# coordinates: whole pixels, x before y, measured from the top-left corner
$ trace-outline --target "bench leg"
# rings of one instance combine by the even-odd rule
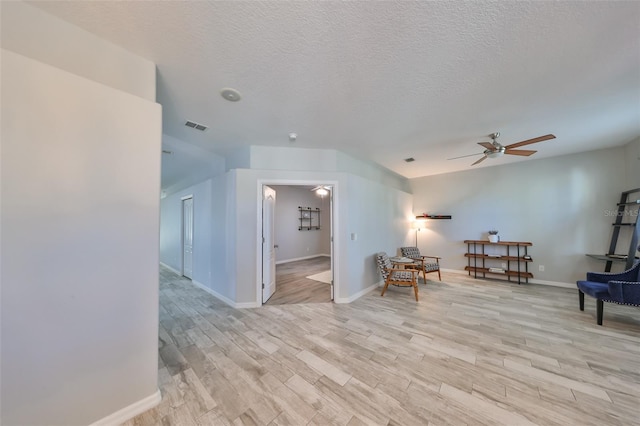
[[[599,299],[597,299],[597,323],[598,325],[602,325],[603,321],[603,301]]]
[[[381,297],[385,295],[384,294],[386,291],[389,285],[388,279],[386,282],[385,280],[385,284],[381,293]]]
[[[579,291],[579,306],[581,311],[584,311],[584,294],[581,290],[577,290]]]

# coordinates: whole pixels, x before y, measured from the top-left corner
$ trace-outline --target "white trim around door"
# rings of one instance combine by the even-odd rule
[[[338,181],[317,179],[311,180],[269,179],[258,179],[257,183],[256,234],[255,246],[256,260],[256,294],[255,298],[257,307],[262,306],[262,223],[263,186],[270,186],[286,185],[299,186],[305,186],[328,185],[332,186],[331,221],[332,251],[331,255],[332,259],[333,283],[333,295],[340,295],[340,277],[338,271],[340,271],[340,246],[339,241],[336,237],[339,233],[340,226],[339,221],[339,186]]]

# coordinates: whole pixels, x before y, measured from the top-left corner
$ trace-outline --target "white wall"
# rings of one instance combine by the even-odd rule
[[[161,200],[160,241],[160,261],[166,265],[177,271],[182,272],[182,197],[193,196],[193,234],[193,279],[210,287],[211,273],[211,246],[212,240],[211,236],[212,222],[212,181],[210,179],[172,194]]]
[[[336,166],[338,171],[343,171],[353,175],[359,176],[372,181],[381,183],[386,186],[406,192],[411,192],[411,188],[409,180],[375,163],[356,158],[338,151],[336,153]]]
[[[379,282],[374,256],[379,251],[396,252],[399,247],[410,242],[409,221],[411,214],[411,195],[380,183],[343,173],[253,170],[240,170],[235,170],[235,217],[237,221],[234,228],[236,246],[229,263],[234,265],[236,289],[235,302],[242,306],[254,306],[258,303],[256,285],[259,275],[257,252],[259,183],[281,184],[283,180],[336,183],[334,195],[334,247],[334,275],[338,284],[336,301],[341,302],[354,300]],[[356,241],[350,239],[351,233],[359,234]],[[252,268],[246,265],[257,265]]]
[[[2,48],[13,51],[75,74],[152,101],[156,101],[156,87],[155,64],[78,27],[72,25],[31,5],[18,1],[1,1],[0,5],[2,18],[1,33]]]
[[[629,190],[637,188],[640,188],[640,138],[628,143],[625,147],[626,168],[627,174],[627,189]]]
[[[193,272],[192,279],[196,284],[209,290],[214,294],[230,301],[235,292],[227,278],[228,269],[226,260],[228,239],[226,230],[227,216],[227,179],[226,175],[221,175],[171,194],[161,200],[160,253],[160,262],[179,272],[182,272],[182,197],[193,195],[194,217],[193,254]]]
[[[337,171],[336,150],[314,149],[306,148],[284,147],[250,146],[250,169],[257,169],[303,171],[309,170],[322,171]]]
[[[2,410],[0,423],[8,425],[87,425],[135,403],[157,403],[158,249],[161,122],[161,110],[158,104],[2,49],[1,148],[1,223],[1,325],[1,388]],[[3,4],[2,27],[15,17],[8,16]]]
[[[322,255],[330,255],[330,205],[328,197],[321,198],[311,191],[307,187],[275,185],[271,187],[276,190],[275,224],[275,244],[279,246],[276,251],[276,261],[280,262],[307,257]],[[320,230],[299,230],[300,222],[299,206],[320,209]],[[315,218],[314,214],[314,224],[316,224]]]
[[[410,180],[414,195],[414,213],[453,214],[453,220],[433,220],[426,223],[427,229],[419,233],[419,246],[422,252],[442,256],[442,268],[463,270],[467,262],[463,255],[466,250],[465,239],[485,239],[490,228],[497,228],[503,241],[529,241],[533,243],[530,253],[534,260],[530,266],[537,280],[571,283],[584,277],[587,271],[603,271],[604,263],[586,258],[585,253],[606,253],[610,242],[612,218],[605,213],[614,209],[622,191],[627,189],[625,165],[625,148],[619,147],[515,164],[478,169]],[[545,272],[539,272],[539,265],[545,265]]]
[[[347,193],[344,207],[348,216],[347,225],[342,234],[343,240],[347,240],[347,256],[348,270],[345,289],[343,287],[341,297],[350,301],[356,295],[381,280],[377,266],[375,254],[382,251],[386,252],[389,256],[399,255],[399,247],[413,245],[412,238],[414,234],[410,232],[410,228],[412,216],[412,195],[386,185],[357,176],[349,175],[347,179]],[[351,234],[356,234],[356,240],[351,240]]]

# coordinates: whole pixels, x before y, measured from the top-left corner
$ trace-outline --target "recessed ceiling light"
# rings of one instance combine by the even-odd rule
[[[241,95],[237,90],[230,88],[223,88],[221,92],[222,97],[227,100],[232,102],[236,102],[240,100],[241,99]]]
[[[288,138],[289,136],[289,141],[291,142],[295,142],[297,139],[297,135],[298,137],[297,133],[292,133],[294,132],[290,133],[289,132]]]

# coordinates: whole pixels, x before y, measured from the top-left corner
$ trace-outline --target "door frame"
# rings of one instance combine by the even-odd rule
[[[334,304],[336,296],[340,294],[340,277],[338,273],[340,269],[340,240],[335,236],[339,235],[339,201],[339,184],[337,180],[323,179],[304,180],[296,179],[257,179],[256,234],[255,246],[256,260],[256,306],[259,307],[263,305],[262,300],[262,270],[263,266],[262,257],[262,212],[263,186],[276,186],[281,185],[306,186],[327,185],[332,186],[331,214],[331,230],[330,234],[333,238],[331,245],[331,255],[333,282]]]
[[[195,202],[193,194],[189,194],[181,197],[180,202],[180,215],[181,219],[180,236],[180,251],[181,249],[180,262],[181,266],[180,271],[181,276],[184,277],[184,227],[185,223],[184,212],[184,201],[188,199],[192,199],[192,218],[191,216],[192,224],[192,244],[195,235],[194,228],[195,217],[194,204]],[[193,274],[193,243],[192,245],[192,276]]]

